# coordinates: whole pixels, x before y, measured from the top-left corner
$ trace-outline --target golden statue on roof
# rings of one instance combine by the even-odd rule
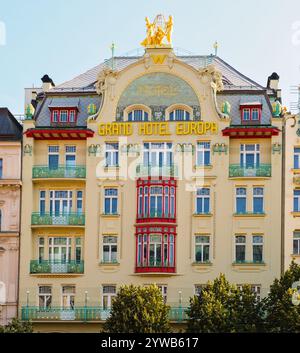
[[[147,16],[145,20],[146,22],[146,36],[145,40],[141,44],[142,46],[147,47],[157,47],[155,46],[164,47],[169,47],[171,46],[173,26],[173,18],[170,14],[168,22],[163,15],[157,15],[153,23],[152,24]]]

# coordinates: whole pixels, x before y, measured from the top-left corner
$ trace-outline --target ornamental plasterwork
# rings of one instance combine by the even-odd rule
[[[99,72],[95,86],[96,90],[99,95],[107,93],[112,101],[115,97],[115,87],[117,80],[118,76],[118,72],[114,70],[109,68],[105,68]]]

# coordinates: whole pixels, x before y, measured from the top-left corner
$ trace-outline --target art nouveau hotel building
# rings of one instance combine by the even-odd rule
[[[217,56],[176,56],[171,47],[147,47],[143,56],[116,57],[67,82],[55,87],[51,79],[44,77],[45,89],[30,106],[24,125],[22,232],[20,279],[20,313],[23,320],[32,319],[37,331],[97,331],[109,313],[109,309],[119,287],[124,284],[147,285],[154,282],[160,287],[165,300],[171,306],[170,317],[174,324],[184,320],[183,308],[188,305],[190,296],[198,292],[205,283],[224,272],[229,281],[238,284],[250,283],[258,296],[265,296],[273,279],[281,273],[281,209],[282,159],[281,153],[283,120],[276,75],[271,75],[265,88],[236,70]]]

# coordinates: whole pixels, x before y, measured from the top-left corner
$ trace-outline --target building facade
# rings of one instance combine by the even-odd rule
[[[6,325],[13,318],[17,316],[18,288],[19,246],[20,224],[20,208],[21,186],[21,155],[22,147],[21,143],[22,137],[22,127],[7,108],[0,108],[0,325]]]
[[[250,283],[258,296],[266,295],[273,280],[281,274],[281,194],[273,190],[281,190],[282,180],[281,130],[283,121],[276,75],[269,78],[267,87],[263,87],[239,72],[217,56],[176,56],[170,43],[158,43],[147,37],[144,56],[116,57],[57,87],[51,85],[36,96],[34,115],[24,121],[24,136],[22,226],[22,239],[20,265],[20,315],[25,320],[32,319],[37,331],[97,331],[109,314],[109,309],[119,287],[124,284],[148,285],[155,282],[160,288],[165,301],[171,306],[170,318],[174,325],[182,323],[191,296],[200,291],[204,284],[224,273],[230,282],[238,284]]]

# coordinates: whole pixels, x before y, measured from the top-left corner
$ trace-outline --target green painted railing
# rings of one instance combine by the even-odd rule
[[[49,168],[49,166],[35,166],[33,167],[32,176],[34,178],[86,178],[86,167],[84,166],[69,166],[61,165],[54,169],[53,168]]]
[[[78,261],[73,260],[66,262],[62,261],[58,261],[42,260],[43,261],[35,260],[31,260],[30,265],[30,273],[32,274],[59,273],[69,273],[80,274],[84,273],[84,262],[82,261],[78,262]]]
[[[41,214],[39,213],[32,213],[32,225],[85,225],[85,214],[69,213],[65,214],[55,215],[48,213]]]
[[[43,308],[28,306],[23,306],[21,309],[21,317],[24,322],[29,320],[36,321],[101,321],[105,321],[109,317],[110,313],[110,309],[104,309],[100,307],[91,307],[87,306],[70,308],[55,307],[47,308]],[[173,322],[182,322],[187,320],[188,316],[186,312],[187,308],[183,307],[171,307],[169,313],[169,320]]]
[[[178,177],[178,168],[177,166],[173,164],[168,166],[167,165],[161,166],[155,166],[140,164],[138,164],[136,168],[136,177],[155,176],[156,176]]]
[[[231,164],[229,167],[229,177],[271,177],[271,164],[260,164],[251,168],[251,167],[242,166],[239,164]]]

